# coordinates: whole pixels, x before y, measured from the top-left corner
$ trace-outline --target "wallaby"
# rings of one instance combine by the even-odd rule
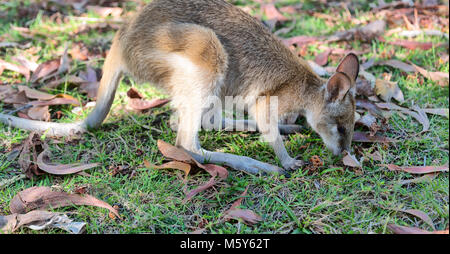
[[[326,145],[336,156],[344,150],[349,151],[353,134],[355,106],[355,83],[359,70],[358,58],[353,54],[347,55],[338,66],[335,74],[329,80],[324,80],[314,73],[307,63],[288,48],[256,19],[233,5],[222,0],[155,0],[146,6],[132,19],[123,25],[114,38],[110,51],[105,61],[97,99],[96,107],[83,122],[71,124],[51,123],[26,120],[11,116],[0,115],[0,121],[16,127],[34,131],[45,132],[52,136],[66,136],[84,132],[89,129],[99,127],[107,116],[122,74],[128,73],[138,81],[149,82],[165,89],[171,95],[171,104],[179,116],[178,130],[176,144],[190,152],[200,162],[218,163],[251,173],[264,172],[284,172],[302,167],[305,163],[291,157],[286,150],[276,122],[268,122],[264,116],[269,114],[269,97],[278,97],[278,117],[300,114],[305,116],[310,126],[320,135]],[[222,98],[226,96],[241,96],[249,102],[248,113],[255,120],[259,130],[273,148],[284,169],[246,157],[224,153],[207,151],[200,147],[198,136],[202,115],[208,106],[207,98],[211,96]]]

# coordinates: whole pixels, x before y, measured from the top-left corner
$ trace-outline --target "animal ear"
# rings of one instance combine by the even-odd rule
[[[351,79],[355,82],[357,78],[359,73],[359,61],[357,56],[353,53],[349,53],[341,62],[338,67],[337,66],[336,72],[341,72],[345,74]]]
[[[341,101],[346,95],[349,91],[351,87],[352,83],[348,76],[346,74],[339,72],[337,72],[328,80],[326,98],[328,102],[332,102]]]

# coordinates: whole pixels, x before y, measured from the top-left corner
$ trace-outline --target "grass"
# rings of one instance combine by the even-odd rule
[[[71,193],[79,186],[87,186],[88,193],[111,204],[119,205],[123,221],[109,219],[107,210],[93,207],[69,207],[56,210],[71,212],[74,220],[87,222],[87,233],[190,233],[203,224],[209,233],[389,233],[387,223],[431,229],[427,224],[416,218],[393,210],[396,209],[419,209],[430,216],[437,229],[442,230],[449,227],[449,184],[448,173],[441,173],[430,183],[399,185],[398,181],[414,178],[410,174],[389,171],[378,164],[417,165],[448,165],[449,123],[447,118],[429,115],[431,124],[430,131],[420,134],[421,126],[412,117],[393,114],[388,123],[393,128],[385,135],[393,137],[401,136],[403,141],[386,146],[381,144],[353,144],[370,152],[379,151],[383,158],[383,162],[365,161],[361,172],[343,167],[339,159],[328,151],[318,135],[307,127],[299,134],[286,136],[286,147],[291,155],[301,155],[304,161],[317,154],[324,162],[324,166],[313,172],[298,169],[289,179],[276,175],[251,175],[231,170],[228,178],[184,204],[182,173],[169,170],[150,170],[143,166],[144,159],[158,165],[164,159],[155,145],[158,139],[174,144],[176,135],[169,127],[170,110],[167,106],[142,114],[129,113],[122,108],[126,103],[126,92],[132,85],[147,97],[168,97],[163,92],[152,88],[150,84],[137,84],[131,79],[125,77],[120,86],[110,116],[102,127],[75,140],[61,139],[59,143],[48,140],[53,154],[52,160],[61,163],[88,162],[100,162],[103,166],[89,171],[91,177],[75,175],[63,176],[42,175],[30,180],[20,180],[0,190],[0,214],[9,215],[9,202],[20,191],[31,186],[59,186]],[[69,35],[81,22],[72,19],[64,30],[48,31],[63,26],[40,14],[34,19],[14,19],[19,0],[0,4],[0,11],[8,11],[8,18],[0,21],[0,36],[7,41],[21,41],[25,39],[18,33],[10,30],[10,25],[25,26],[50,35],[28,39],[34,47],[39,47],[40,62],[51,59],[64,49],[64,43],[81,41],[88,45],[94,45],[102,39],[110,41],[115,31],[93,31],[74,38]],[[200,136],[202,146],[206,149],[248,156],[263,161],[280,165],[269,145],[260,141],[258,134],[233,132],[203,132]],[[448,86],[443,88],[425,78],[423,85],[416,79],[404,78],[399,71],[388,67],[377,66],[369,70],[378,78],[383,73],[389,72],[405,94],[404,106],[418,105],[423,108],[449,108]],[[362,56],[366,58],[379,57],[381,53],[394,49],[397,59],[410,61],[429,70],[449,72],[449,63],[438,64],[439,54],[445,51],[443,47],[425,51],[404,49],[375,40],[371,45],[371,52]],[[16,160],[7,159],[12,148],[28,137],[27,132],[0,124],[0,181],[11,178],[21,172]],[[328,27],[323,19],[305,15],[296,15],[297,25],[286,37],[297,35],[327,35],[355,26],[343,20],[339,26]],[[221,216],[248,186],[249,190],[242,207],[253,210],[264,218],[260,223],[250,226],[237,221],[222,222]],[[51,113],[61,110],[65,116],[59,122],[72,122],[84,118],[88,112],[84,112],[81,116],[71,113],[72,106],[51,107]],[[206,172],[188,176],[187,189],[191,189],[208,180]],[[67,93],[86,102],[86,97],[76,89],[62,85],[51,93]],[[111,176],[109,169],[116,166],[128,167],[128,172],[135,171],[135,176],[130,179],[128,174]],[[5,83],[13,83],[24,78],[6,70],[0,78]],[[19,52],[16,48],[0,52],[0,58],[7,60]],[[15,233],[64,233],[60,230],[32,231],[24,228]],[[424,36],[416,40],[449,43],[443,38]],[[86,62],[75,61],[72,65],[71,73],[85,68]],[[315,46],[309,46],[307,59],[313,59],[313,52],[321,51]],[[88,63],[98,69],[102,66],[103,58]],[[355,16],[364,18],[367,10],[362,7]],[[238,1],[238,5],[258,5],[251,1]],[[362,47],[358,41],[351,44],[356,51]],[[280,6],[292,4],[297,1],[281,1]],[[314,7],[307,0],[303,8],[310,9]],[[145,124],[161,131],[147,130]],[[130,4],[127,9],[132,10],[136,5]],[[341,47],[340,43],[329,46]],[[92,12],[88,17],[97,17]],[[397,38],[391,35],[387,40]],[[332,10],[322,10],[326,14]],[[299,123],[306,123],[302,118]]]

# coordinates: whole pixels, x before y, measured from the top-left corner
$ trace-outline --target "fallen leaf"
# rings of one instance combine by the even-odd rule
[[[11,95],[6,97],[6,96],[2,99],[0,101],[4,102],[2,103],[15,104],[27,104],[29,101],[24,91],[20,91],[22,92],[15,92],[15,94],[8,94]]]
[[[128,105],[132,108],[136,110],[147,110],[153,108],[162,106],[168,103],[171,100],[165,99],[154,99],[149,101],[141,99],[130,99]]]
[[[247,186],[244,192],[240,195],[241,197],[236,200],[232,205],[229,210],[225,211],[224,216],[225,219],[242,219],[245,224],[251,225],[255,224],[262,220],[262,217],[257,214],[254,212],[248,209],[244,209],[236,208],[241,205],[242,201],[248,190],[248,186]]]
[[[449,82],[449,73],[439,72],[430,72],[416,65],[412,64],[416,70],[417,71],[422,74],[426,78],[436,82],[441,86],[448,86]]]
[[[66,215],[58,213],[36,210],[38,211],[32,211],[25,214],[19,214],[15,213],[11,215],[5,216],[0,216],[0,233],[9,233],[13,232],[18,229],[25,226],[33,230],[40,230],[48,228],[60,228],[65,230],[71,233],[78,234],[83,232],[85,227],[86,223],[82,222],[75,222],[67,217]]]
[[[343,163],[345,166],[354,167],[352,168],[358,167],[356,168],[361,168],[362,166],[361,162],[357,160],[355,156],[350,154],[348,151],[347,154],[343,159]]]
[[[35,62],[33,60],[29,60],[25,57],[21,55],[13,57],[11,59],[17,62],[32,72],[35,72],[39,65]]]
[[[120,218],[118,212],[111,206],[107,203],[103,201],[99,200],[92,196],[88,195],[69,194],[64,192],[52,191],[51,188],[42,186],[43,187],[32,187],[24,190],[20,192],[15,196],[13,198],[10,203],[10,211],[13,213],[25,213],[37,209],[41,209],[56,208],[75,205],[85,205],[101,207],[107,209],[113,213]]]
[[[392,98],[396,99],[399,102],[404,102],[404,97],[403,93],[398,86],[396,82],[386,81],[388,80],[377,79],[375,83],[375,93],[383,100],[387,102],[390,102]]]
[[[53,89],[57,87],[62,84],[68,83],[69,84],[81,84],[85,82],[82,78],[72,75],[68,75],[70,76],[60,78],[47,83],[40,87],[41,90],[48,90]]]
[[[437,115],[443,116],[447,118],[449,118],[449,109],[447,108],[439,108],[435,109],[421,109],[426,113]]]
[[[50,117],[49,106],[36,106],[31,108],[30,108],[27,113],[27,114],[31,119],[41,121],[49,121],[51,116]]]
[[[373,136],[381,129],[381,126],[378,125],[377,120],[372,114],[368,113],[356,121],[356,123],[360,124],[367,127],[370,131],[370,135]]]
[[[213,186],[216,182],[216,176],[217,176],[222,180],[226,179],[228,176],[228,171],[223,167],[216,165],[212,164],[208,164],[202,165],[200,164],[202,168],[206,170],[211,176],[210,180],[206,183],[192,190],[188,193],[183,201],[183,203],[187,202],[188,201],[194,196],[199,193]]]
[[[83,61],[89,60],[88,59],[88,54],[89,54],[88,50],[84,45],[80,43],[76,43],[69,51],[70,56],[71,54],[72,59]]]
[[[412,50],[419,49],[424,50],[428,50],[432,48],[433,46],[432,42],[421,42],[402,40],[395,40],[397,41],[386,42],[392,45],[396,45],[399,46]]]
[[[392,103],[376,103],[376,104],[379,108],[393,110],[397,110],[409,115],[414,118],[420,123],[421,123],[423,127],[422,132],[425,132],[429,130],[430,124],[429,120],[426,114],[422,109],[417,106],[415,106],[412,108],[418,112],[414,112],[410,110],[396,105]]]
[[[177,161],[173,161],[163,164],[159,166],[151,164],[148,161],[144,161],[145,165],[147,168],[166,169],[176,169],[184,171],[185,175],[185,179],[186,179],[191,169],[191,165],[187,163]]]
[[[353,28],[345,31],[339,31],[332,35],[328,38],[327,42],[348,41],[355,40],[359,40],[367,42],[371,41],[381,35],[385,31],[386,23],[384,20],[377,20],[372,22],[371,22],[365,26],[357,28]]]
[[[51,100],[45,101],[33,101],[29,103],[30,105],[37,106],[44,106],[63,105],[68,105],[81,106],[80,102],[74,98],[66,97],[62,97],[64,98],[55,98]]]
[[[413,66],[398,60],[382,60],[384,61],[379,61],[374,64],[376,66],[384,65],[389,66],[394,68],[399,69],[404,72],[408,73],[413,72],[417,71],[416,70]]]
[[[274,5],[275,4],[264,4],[266,5],[262,5],[262,8],[264,13],[268,20],[285,21],[289,20],[279,12]]]
[[[370,136],[370,134],[355,131],[354,134],[352,141],[355,142],[367,142],[371,143],[375,142],[386,143],[393,142],[397,142],[396,140],[386,137],[376,135],[374,136]]]
[[[323,66],[327,64],[328,62],[328,58],[332,51],[332,49],[328,49],[323,52],[317,55],[315,59],[315,61],[318,65]]]
[[[34,164],[35,158],[37,152],[36,150],[36,146],[40,145],[40,139],[38,134],[34,132],[31,132],[28,137],[23,143],[21,152],[19,156],[18,163],[23,173],[30,179],[32,179],[34,175],[40,175],[44,174],[43,172],[38,169],[37,165]],[[33,158],[29,158],[32,154]]]
[[[449,234],[449,230],[432,231],[428,231],[420,229],[421,228],[411,227],[401,226],[393,224],[388,224],[387,226],[393,233],[398,234]]]
[[[48,156],[49,152],[45,149],[43,152],[38,155],[36,163],[41,170],[46,172],[50,174],[59,175],[64,175],[77,173],[85,170],[100,166],[100,164],[98,163],[86,164],[82,165],[76,164],[66,164],[52,165],[44,161],[44,160],[48,160]]]
[[[157,143],[158,148],[164,156],[171,159],[189,164],[194,165],[205,170],[212,176],[208,182],[192,190],[188,193],[183,201],[183,203],[188,201],[197,194],[213,186],[216,182],[215,178],[218,176],[222,180],[228,177],[228,171],[223,167],[211,164],[207,164],[203,165],[198,162],[187,153],[184,149],[176,147],[165,142],[159,139]]]
[[[435,227],[431,218],[425,213],[419,210],[415,209],[405,209],[407,210],[400,209],[395,210],[398,211],[410,214],[415,216],[421,219],[425,222],[432,227],[433,230],[435,230]]]
[[[139,93],[139,92],[135,87],[134,89],[133,87],[129,89],[127,93],[127,96],[132,99],[143,99],[144,97],[143,95]]]
[[[50,60],[43,63],[38,66],[35,72],[33,72],[33,73],[30,80],[31,83],[34,83],[40,79],[45,77],[49,75],[58,70],[59,66],[60,68],[61,60],[59,59],[53,59],[55,60]]]
[[[371,82],[370,82],[367,80],[358,78],[356,81],[356,92],[358,95],[362,95],[366,97],[374,96],[375,94],[374,88],[372,86]]]
[[[226,214],[226,218],[238,219],[242,219],[244,223],[251,225],[255,224],[262,220],[262,217],[257,214],[254,212],[248,209],[241,209],[237,208],[230,211]]]
[[[28,81],[30,78],[30,71],[26,67],[13,64],[0,59],[0,76],[5,68],[6,69],[24,75],[25,79]]]
[[[216,183],[215,176],[212,176],[209,181],[202,185],[195,188],[188,193],[187,193],[185,198],[183,201],[183,203],[185,203],[191,199],[196,195],[201,192],[206,190],[207,189],[211,188]]]
[[[85,81],[81,84],[80,89],[81,91],[87,94],[89,98],[96,98],[98,90],[99,84],[96,72],[92,67],[88,66],[87,65],[86,71],[79,74],[79,77],[83,79]]]
[[[50,100],[55,98],[57,96],[55,95],[54,95],[42,92],[28,87],[27,86],[19,85],[18,88],[19,91],[24,91],[26,96],[30,99],[45,100]]]
[[[448,165],[438,166],[399,166],[392,164],[382,165],[385,166],[390,170],[393,171],[400,171],[407,172],[413,174],[425,174],[437,172],[447,172],[449,171],[449,167]]]

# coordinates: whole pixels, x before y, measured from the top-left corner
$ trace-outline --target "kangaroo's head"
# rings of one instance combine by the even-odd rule
[[[355,82],[359,72],[359,61],[355,54],[349,53],[342,61],[337,68],[336,73],[324,84],[322,93],[320,93],[322,98],[317,99],[323,103],[317,103],[315,107],[307,115],[307,121],[311,126],[321,137],[327,147],[336,155],[341,154],[343,150],[350,151],[350,147],[354,130],[355,104]]]

